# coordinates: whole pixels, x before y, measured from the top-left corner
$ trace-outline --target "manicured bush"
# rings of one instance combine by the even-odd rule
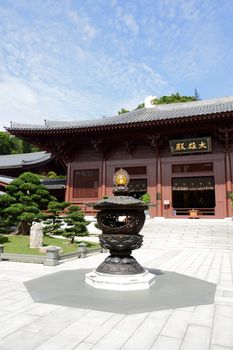
[[[29,234],[31,225],[33,221],[40,220],[44,217],[42,210],[47,209],[48,203],[55,199],[49,193],[46,187],[41,184],[39,176],[30,172],[25,172],[16,179],[9,185],[6,188],[6,194],[0,196],[0,231],[6,233],[10,231],[12,227],[17,226],[15,234]]]

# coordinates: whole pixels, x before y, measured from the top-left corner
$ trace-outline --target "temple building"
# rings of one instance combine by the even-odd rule
[[[230,195],[233,190],[233,96],[208,100],[162,105],[153,105],[147,103],[145,108],[137,109],[121,115],[93,120],[56,122],[47,120],[44,125],[33,125],[14,123],[6,129],[12,134],[49,152],[62,162],[67,169],[66,200],[81,205],[88,213],[90,209],[87,205],[112,194],[113,173],[122,167],[130,174],[130,193],[137,198],[148,192],[151,202],[150,215],[159,217],[172,218],[189,217],[191,211],[195,210],[199,218],[223,218],[232,216],[232,209]]]

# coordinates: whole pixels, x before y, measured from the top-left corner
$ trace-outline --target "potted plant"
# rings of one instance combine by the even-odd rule
[[[150,194],[148,193],[143,194],[142,197],[141,195],[139,199],[143,201],[144,203],[149,204],[151,199],[150,196]],[[145,210],[145,213],[146,217],[149,216],[149,210]]]
[[[144,203],[149,204],[151,199],[150,196],[150,194],[148,193],[143,194],[141,197],[140,195],[140,201],[141,199]]]
[[[192,210],[189,210],[189,215],[192,219],[193,218],[197,217],[198,213],[198,210],[194,209],[190,209]]]

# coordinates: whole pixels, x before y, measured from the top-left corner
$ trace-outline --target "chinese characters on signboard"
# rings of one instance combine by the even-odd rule
[[[170,145],[171,153],[173,154],[192,153],[197,153],[210,152],[212,151],[211,142],[211,137],[204,137],[200,138],[187,139],[179,140],[172,140],[170,141]]]

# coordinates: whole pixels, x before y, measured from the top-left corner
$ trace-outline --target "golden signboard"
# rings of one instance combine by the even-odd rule
[[[203,137],[199,138],[186,139],[174,140],[169,140],[171,152],[173,154],[196,153],[212,152],[210,151],[212,151],[211,138],[212,137]]]

